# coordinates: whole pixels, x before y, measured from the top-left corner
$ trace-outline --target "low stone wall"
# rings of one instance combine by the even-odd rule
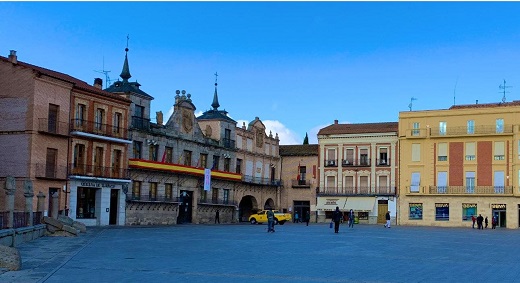
[[[28,242],[41,237],[44,236],[46,229],[46,225],[42,224],[33,226],[14,229],[4,229],[0,230],[0,245],[15,247],[25,242]]]
[[[160,203],[156,203],[137,202],[133,203],[126,203],[126,225],[172,225],[177,224],[178,208],[178,204]]]
[[[224,206],[204,205],[199,204],[197,214],[199,220],[199,224],[215,224],[216,211],[219,210],[219,217],[220,223],[234,223],[238,222],[235,216],[235,207]]]

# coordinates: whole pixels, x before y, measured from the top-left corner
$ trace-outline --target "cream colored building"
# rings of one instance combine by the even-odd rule
[[[336,206],[343,212],[353,210],[360,223],[374,224],[379,223],[385,223],[385,214],[390,210],[391,220],[395,224],[397,209],[397,201],[396,188],[398,184],[399,155],[397,134],[398,122],[369,123],[361,124],[339,124],[336,119],[333,124],[322,129],[318,132],[319,152],[319,190],[317,190],[317,200],[318,222],[329,221]]]
[[[493,216],[497,218],[499,227],[518,228],[520,223],[519,177],[520,173],[520,100],[515,102],[465,105],[458,105],[442,110],[400,112],[399,119],[400,168],[399,204],[398,211],[399,223],[408,225],[447,226],[452,227],[461,226],[472,227],[471,215],[488,217],[490,229]]]

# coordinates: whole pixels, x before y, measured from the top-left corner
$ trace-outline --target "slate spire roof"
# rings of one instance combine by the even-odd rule
[[[204,112],[201,116],[197,117],[198,120],[220,120],[229,122],[237,124],[236,123],[236,121],[232,119],[228,116],[227,115],[228,112],[224,110],[218,110],[218,107],[220,107],[220,105],[218,101],[217,86],[217,82],[215,82],[215,90],[212,104],[210,105],[214,108],[212,109]],[[216,73],[215,76],[219,76]]]
[[[127,57],[129,49],[127,48],[125,48],[125,58],[123,68],[121,73],[120,76],[123,80],[123,82],[128,82],[128,79],[132,77],[131,76],[129,69],[128,59]]]

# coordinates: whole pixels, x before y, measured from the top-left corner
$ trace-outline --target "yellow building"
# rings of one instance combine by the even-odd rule
[[[443,226],[450,227],[463,226],[468,227],[472,226],[472,215],[487,218],[491,229],[493,216],[497,221],[497,227],[518,228],[520,223],[520,195],[519,191],[520,163],[520,100],[515,102],[465,105],[458,105],[442,110],[400,112],[399,117],[400,175],[398,218],[398,223],[407,225]]]

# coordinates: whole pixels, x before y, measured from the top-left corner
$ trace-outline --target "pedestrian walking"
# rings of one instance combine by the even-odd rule
[[[295,212],[294,216],[294,220],[293,223],[298,223],[299,221],[299,216],[298,212]]]
[[[310,218],[310,211],[307,211],[305,217],[306,226],[310,225],[309,224]]]
[[[391,228],[390,225],[391,216],[390,215],[390,211],[389,211],[385,214],[386,224],[383,226],[386,228]]]
[[[492,229],[496,229],[497,221],[496,216],[493,216],[492,219]]]
[[[268,212],[267,211],[268,227],[268,231],[266,232],[275,232],[274,227],[274,213],[271,208],[270,208]]]
[[[334,229],[335,233],[339,233],[339,225],[343,216],[341,211],[340,211],[338,206],[337,205],[336,209],[333,214],[332,219],[334,223]]]
[[[472,218],[472,227],[474,230],[475,226],[476,219],[474,215],[473,214],[471,220]]]
[[[486,215],[484,222],[485,220],[485,227],[487,230],[488,226],[488,218]]]
[[[216,223],[220,224],[219,215],[219,211],[217,208],[215,216],[215,224],[218,224]]]
[[[354,224],[354,213],[352,209],[350,209],[348,217],[349,217],[349,218],[348,226],[351,228],[353,228]]]
[[[477,218],[477,225],[479,230],[482,229],[483,229],[483,218],[480,213],[479,216]]]

